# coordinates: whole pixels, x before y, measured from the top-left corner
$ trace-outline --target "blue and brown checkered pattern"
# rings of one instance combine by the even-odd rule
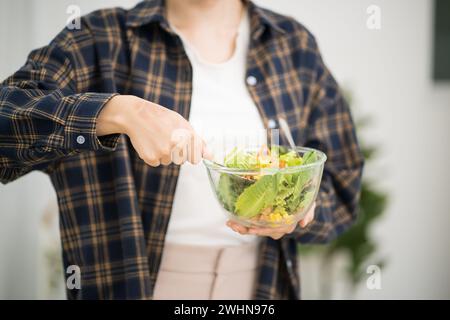
[[[192,86],[192,69],[181,42],[167,24],[163,1],[142,1],[130,11],[118,8],[97,11],[83,17],[80,31],[64,29],[48,46],[33,51],[24,66],[0,85],[0,182],[8,183],[33,170],[43,170],[49,174],[58,196],[64,265],[80,265],[82,289],[68,291],[68,297],[74,299],[151,299],[161,257],[179,170],[177,165],[150,167],[138,157],[126,136],[114,135],[98,138],[95,133],[97,115],[108,100],[115,94],[135,95],[169,108],[188,118]],[[251,38],[247,62],[247,76],[256,77],[256,84],[247,86],[265,124],[279,117],[286,117],[297,144],[323,150],[328,156],[317,204],[316,219],[305,229],[300,229],[278,241],[268,238],[261,241],[258,277],[255,290],[255,299],[299,299],[300,286],[297,271],[296,247],[298,243],[324,243],[334,238],[348,228],[355,218],[359,194],[363,161],[349,110],[334,79],[322,61],[315,39],[303,26],[294,20],[258,7],[247,2],[251,24]]]

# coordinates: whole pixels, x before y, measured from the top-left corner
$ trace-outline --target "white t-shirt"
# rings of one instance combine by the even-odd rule
[[[250,38],[250,22],[246,13],[240,24],[236,40],[235,51],[230,59],[223,63],[216,64],[203,61],[191,46],[180,36],[193,69],[193,87],[189,121],[194,128],[207,142],[209,147],[216,157],[223,157],[225,144],[230,147],[237,143],[234,138],[250,137],[252,139],[260,139],[264,134],[264,127],[258,111],[245,85],[247,51]],[[209,182],[206,169],[203,164],[195,165],[187,163],[182,165],[178,181],[166,239],[166,242],[191,245],[232,246],[257,241],[257,237],[252,235],[241,235],[233,231],[226,226],[227,218],[221,206],[216,199]]]

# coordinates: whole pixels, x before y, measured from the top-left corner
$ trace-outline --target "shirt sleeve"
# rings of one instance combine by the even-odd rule
[[[96,120],[100,111],[114,94],[108,93],[84,92],[82,88],[89,88],[97,79],[94,42],[87,28],[75,31],[64,30],[47,46],[31,52],[24,66],[0,84],[0,181],[5,184],[34,169],[49,170],[54,162],[62,157],[85,151],[113,150],[116,146],[119,135],[96,137]]]
[[[331,241],[344,231],[349,228],[356,218],[361,186],[361,178],[364,161],[357,139],[354,125],[349,108],[341,93],[335,80],[325,65],[317,50],[316,79],[311,91],[312,97],[311,107],[308,119],[308,127],[306,134],[305,146],[323,151],[327,156],[322,180],[316,202],[315,219],[304,229],[298,226],[293,234],[300,243],[325,243]]]

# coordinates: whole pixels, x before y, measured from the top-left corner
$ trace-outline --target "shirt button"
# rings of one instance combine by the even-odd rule
[[[269,119],[267,123],[268,128],[271,129],[275,129],[276,127],[276,121],[273,119]]]
[[[291,260],[289,258],[286,262],[286,265],[288,269],[292,269],[293,265]]]
[[[246,80],[247,84],[251,86],[255,86],[257,83],[257,78],[255,76],[249,75],[251,76],[248,76]]]
[[[77,136],[76,140],[79,145],[80,143],[80,145],[85,143],[85,137],[81,135],[80,135],[78,136]]]

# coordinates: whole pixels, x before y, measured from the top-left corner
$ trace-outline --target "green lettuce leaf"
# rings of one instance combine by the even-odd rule
[[[315,172],[309,170],[307,171],[302,171],[295,175],[295,184],[292,191],[292,197],[288,198],[287,204],[289,211],[293,211],[299,207],[301,203],[302,199],[302,194],[306,188]],[[303,159],[303,166],[308,164],[313,163],[317,160],[317,154],[313,151],[309,151],[304,154]]]
[[[308,207],[311,203],[314,197],[314,191],[307,191],[302,198],[302,201],[300,203],[300,207],[304,208]]]
[[[285,162],[287,167],[298,166],[302,164],[302,159],[298,154],[296,151],[289,151],[289,152],[282,155],[280,155],[279,159]]]
[[[305,165],[313,163],[316,161],[317,161],[317,155],[315,151],[307,151],[303,156],[303,164]]]
[[[218,196],[225,209],[228,210],[234,211],[234,204],[237,198],[237,196],[233,190],[232,187],[232,183],[229,175],[223,174],[220,177],[218,185]]]
[[[277,194],[277,177],[274,175],[265,175],[253,184],[245,189],[239,196],[237,199],[235,207],[236,214],[245,217],[250,218],[260,213],[262,209],[271,206]]]
[[[247,169],[252,169],[256,167],[257,163],[257,159],[256,154],[251,153],[240,150],[236,147],[232,149],[232,150],[224,159],[224,164],[225,166],[230,168]]]
[[[235,213],[239,216],[250,218],[259,214],[264,209],[270,207],[276,210],[286,212],[293,213],[300,207],[305,207],[309,206],[315,194],[310,189],[311,179],[315,172],[307,171],[301,171],[295,174],[279,172],[273,175],[265,175],[255,182],[237,175],[227,174],[222,174],[218,183],[217,194],[225,209]],[[257,167],[257,159],[256,154],[247,152],[235,148],[224,158],[224,163],[227,167],[245,169],[251,169]],[[286,166],[306,165],[317,161],[317,153],[313,151],[306,152],[301,158],[296,151],[290,151],[280,155],[280,159],[286,162]]]
[[[224,205],[225,209],[234,212],[235,210],[235,204],[238,196],[242,193],[244,189],[252,184],[252,182],[242,178],[238,176],[227,174],[221,174],[218,184],[217,193],[218,197],[223,205]]]
[[[294,190],[293,186],[294,186],[293,180],[293,175],[291,174],[282,174],[278,173],[277,175],[276,173],[277,181],[277,194],[273,202],[274,206],[285,206],[286,204],[286,199],[291,196]]]

